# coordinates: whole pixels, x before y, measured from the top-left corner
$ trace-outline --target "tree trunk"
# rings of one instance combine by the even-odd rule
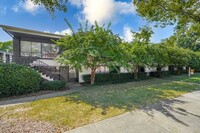
[[[162,70],[160,66],[158,66],[157,69],[158,73],[158,77],[161,77],[161,70]]]
[[[93,85],[95,80],[95,73],[96,69],[91,69],[91,85]]]
[[[181,75],[181,71],[179,65],[177,68],[177,75]]]
[[[137,76],[138,71],[137,73],[138,67],[139,66],[134,66],[133,69],[134,75],[134,79],[137,80],[138,78],[138,74]]]

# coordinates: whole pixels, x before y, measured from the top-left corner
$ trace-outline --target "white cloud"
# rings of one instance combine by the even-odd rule
[[[72,31],[70,29],[66,29],[61,31],[56,31],[55,34],[66,35],[64,34],[72,35]]]
[[[74,0],[76,1],[70,0],[72,5],[78,6],[80,10],[79,15],[82,18],[79,17],[80,20],[87,20],[92,24],[93,24],[95,20],[99,23],[101,24],[103,23],[107,23],[111,21],[113,21],[112,22],[116,20],[116,18],[123,14],[134,14],[136,13],[135,8],[132,3],[133,2],[124,2],[112,0]]]
[[[75,6],[79,8],[82,6],[82,0],[69,0],[69,2],[70,4]]]
[[[30,13],[34,13],[37,12],[40,6],[39,5],[35,5],[31,0],[26,0],[24,3],[24,7],[23,5],[24,10],[25,10]]]
[[[133,33],[131,32],[131,28],[127,26],[124,26],[123,31],[123,36],[121,38],[125,40],[126,42],[130,42],[133,41]]]
[[[20,9],[22,9],[27,12],[32,13],[30,14],[34,15],[40,11],[38,10],[42,7],[40,6],[35,4],[30,0],[24,0],[26,1],[22,1],[18,3],[18,4],[13,6],[12,9],[13,11],[17,13],[18,11],[19,13]]]
[[[7,11],[7,7],[0,7],[0,14],[5,15]]]
[[[51,32],[49,30],[46,30],[42,32],[49,33]]]
[[[115,13],[114,9],[115,9],[114,5],[114,1],[112,0],[85,0],[83,3],[84,8],[82,12],[84,14],[86,21],[87,19],[90,23],[94,23],[95,20],[100,23],[103,23],[107,21],[110,21],[115,14],[114,11]]]
[[[136,9],[135,11],[136,8],[131,1],[130,3],[125,2],[121,2],[119,1],[115,3],[116,8],[117,6],[117,11],[121,14],[136,14]]]

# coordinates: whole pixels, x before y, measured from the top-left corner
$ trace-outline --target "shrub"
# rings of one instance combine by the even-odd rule
[[[54,80],[56,81],[44,81],[42,82],[40,87],[42,88],[40,89],[47,90],[58,90],[63,89],[66,85],[67,84],[63,81],[59,80]]]
[[[133,74],[129,73],[97,73],[95,77],[95,82],[96,84],[101,83],[120,83],[134,81],[134,77]],[[143,72],[139,72],[138,75],[138,80],[144,79],[147,78],[147,73]],[[86,74],[88,75],[83,75],[83,80],[86,82],[90,82],[90,74]]]
[[[166,76],[177,75],[178,71],[176,70],[171,70],[169,71],[161,71],[161,76]],[[155,71],[157,72],[150,72],[150,77],[159,77],[159,72]],[[187,72],[187,70],[180,70],[181,73],[179,74],[186,74]]]
[[[41,79],[40,75],[35,71],[28,67],[22,65],[14,64],[0,64],[0,97],[17,95],[24,94],[25,94],[39,90],[39,86]]]

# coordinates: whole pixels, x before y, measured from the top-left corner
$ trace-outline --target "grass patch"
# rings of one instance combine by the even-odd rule
[[[191,83],[195,83],[200,84],[200,73],[196,73],[196,74],[190,76],[192,77],[188,77],[188,74],[187,74],[180,76],[175,76],[164,78],[166,79],[174,81],[179,81]]]
[[[199,90],[199,84],[193,84],[187,83],[190,81],[195,83],[200,81],[199,75],[189,78],[184,75],[179,79],[173,76],[174,81],[163,79],[155,79],[143,81],[120,84],[85,87],[80,91],[69,94],[65,96],[47,99],[37,101],[17,106],[10,107],[4,108],[0,108],[0,114],[1,117],[9,119],[15,118],[16,119],[30,119],[36,121],[42,121],[49,122],[55,126],[61,128],[65,130],[69,130],[80,126],[98,121],[121,114],[125,112],[151,104],[159,101],[165,99],[173,98],[181,95],[188,92]]]

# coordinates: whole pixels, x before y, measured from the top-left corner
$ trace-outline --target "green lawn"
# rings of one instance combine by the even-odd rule
[[[180,81],[192,83],[199,83],[200,85],[200,74],[198,72],[197,74],[191,75],[191,77],[189,79],[187,74],[180,76],[173,76],[165,78],[166,79],[176,81]]]
[[[65,130],[69,130],[80,126],[98,121],[121,114],[125,112],[151,104],[159,101],[160,100],[172,98],[176,97],[188,92],[195,91],[200,89],[200,75],[198,74],[189,78],[185,75],[179,77],[175,76],[166,78],[158,79],[152,79],[143,81],[133,82],[121,84],[107,85],[86,87],[79,91],[65,96],[41,100],[40,100],[26,104],[10,107],[4,108],[0,108],[0,119],[30,120],[35,121],[42,121],[51,123],[54,127],[62,128]]]

